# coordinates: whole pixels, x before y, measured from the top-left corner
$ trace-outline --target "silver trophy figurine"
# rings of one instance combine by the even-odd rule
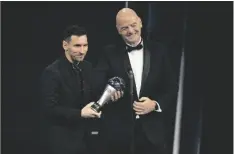
[[[116,92],[119,91],[123,91],[125,87],[125,83],[123,79],[119,77],[114,77],[110,79],[109,79],[105,89],[102,95],[99,100],[92,105],[91,108],[92,109],[97,112],[99,112],[102,107],[111,100],[111,96]]]

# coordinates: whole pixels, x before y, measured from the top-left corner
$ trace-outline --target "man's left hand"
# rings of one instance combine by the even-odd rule
[[[133,110],[134,109],[136,114],[139,115],[144,115],[149,113],[153,111],[153,109],[154,111],[157,104],[156,105],[155,101],[152,100],[147,97],[142,97],[138,100],[141,102],[134,102],[133,106]]]

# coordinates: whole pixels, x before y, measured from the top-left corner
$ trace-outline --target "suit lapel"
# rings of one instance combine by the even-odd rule
[[[147,49],[147,45],[145,42],[144,45],[145,43],[144,48],[144,52],[143,56],[144,54],[143,58],[144,56],[143,60],[143,64],[142,79],[141,84],[140,97],[143,90],[146,80],[147,79],[150,68],[150,52],[148,48]]]
[[[128,77],[128,82],[130,86],[130,84],[129,71],[132,70],[131,64],[129,58],[127,51],[123,48],[123,52],[124,66],[125,71]],[[137,94],[135,80],[133,76],[133,90],[134,98],[137,99],[138,99]]]

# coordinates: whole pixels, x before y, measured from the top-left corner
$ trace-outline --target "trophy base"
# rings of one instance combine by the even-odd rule
[[[95,102],[91,107],[91,109],[98,113],[99,111],[100,113],[100,110],[101,106],[97,103]]]

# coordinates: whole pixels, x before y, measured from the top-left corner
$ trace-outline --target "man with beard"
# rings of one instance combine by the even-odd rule
[[[65,30],[62,45],[65,52],[64,55],[45,68],[42,75],[41,84],[42,103],[44,108],[45,117],[48,123],[48,131],[46,135],[47,137],[48,149],[50,154],[88,154],[88,149],[92,149],[87,142],[91,132],[89,132],[89,123],[92,118],[100,118],[101,112],[97,113],[91,109],[92,101],[98,101],[95,92],[95,83],[94,77],[95,77],[91,63],[84,60],[86,54],[88,50],[88,44],[87,33],[84,28],[75,25],[69,27]],[[117,92],[112,98],[114,101],[121,97],[120,92]]]

